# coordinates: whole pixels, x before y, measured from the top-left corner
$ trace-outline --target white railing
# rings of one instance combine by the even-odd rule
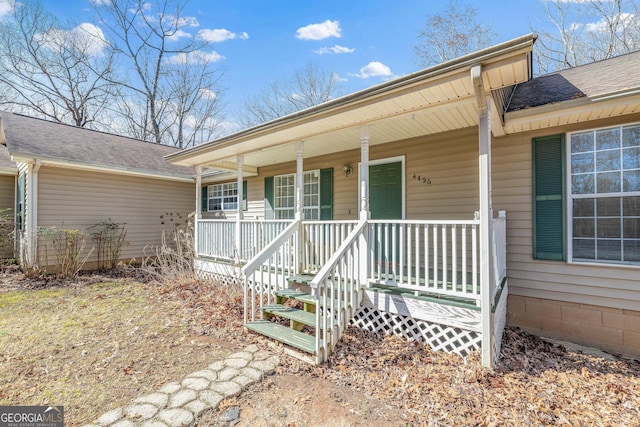
[[[369,236],[370,264],[369,280],[374,283],[385,284],[436,294],[462,297],[478,301],[480,297],[479,270],[479,248],[478,233],[479,219],[464,221],[390,220],[378,220],[370,221]]]
[[[336,251],[340,245],[357,225],[358,221],[303,221],[303,240],[302,271],[306,273],[314,273],[319,271]]]
[[[244,322],[256,320],[256,316],[262,319],[262,307],[266,304],[271,304],[274,299],[275,292],[285,288],[289,277],[297,274],[297,266],[299,262],[296,256],[299,252],[298,241],[302,222],[298,220],[291,223],[242,268],[241,272],[244,286]]]
[[[346,327],[360,304],[359,297],[360,286],[365,284],[365,278],[361,276],[359,265],[361,252],[360,244],[365,240],[360,237],[365,236],[368,226],[366,221],[360,221],[352,230],[326,262],[311,282],[311,286],[316,297],[316,364],[324,363]]]
[[[236,247],[236,220],[210,219],[198,220],[197,228],[198,232],[198,246],[196,252],[198,256],[209,257],[232,261],[246,262],[255,256],[287,227],[292,222],[288,220],[240,220],[240,235],[239,248]]]
[[[496,293],[506,276],[506,214],[504,211],[500,211],[498,218],[493,219],[493,236],[492,240],[494,276],[495,280],[492,287],[492,302]]]
[[[198,231],[196,254],[198,256],[212,257],[227,260],[233,260],[236,258],[235,237],[235,220],[227,220],[215,219],[213,220],[197,220],[197,233]]]

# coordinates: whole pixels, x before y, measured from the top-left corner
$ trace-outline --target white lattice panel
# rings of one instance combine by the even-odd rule
[[[481,333],[422,320],[417,320],[410,317],[377,310],[365,307],[361,307],[356,313],[351,322],[355,326],[377,333],[392,334],[411,340],[416,340],[426,343],[434,350],[440,350],[450,353],[455,353],[465,357],[472,351],[480,349],[481,343]]]

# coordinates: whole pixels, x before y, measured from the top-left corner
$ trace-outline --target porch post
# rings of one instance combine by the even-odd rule
[[[303,201],[304,203],[304,191],[303,156],[304,142],[300,141],[296,143],[296,186],[295,203],[296,201],[295,216],[295,220],[304,220]],[[304,228],[300,225],[295,242],[296,247],[294,253],[294,266],[296,266],[296,274],[297,274],[304,269],[302,264],[304,259],[303,248],[303,237],[302,235]]]
[[[483,87],[480,66],[474,66],[471,71],[478,104],[479,124],[479,197],[480,219],[480,274],[481,296],[482,342],[482,365],[493,369],[494,359],[492,305],[491,296],[493,274],[492,263],[491,232],[493,214],[492,209],[491,164],[491,121],[490,117],[491,97],[486,95]]]
[[[243,218],[242,202],[243,198],[243,172],[244,156],[238,154],[236,164],[237,162],[237,212],[235,226],[235,235],[236,261],[239,263],[241,259],[242,249],[241,221]]]
[[[296,143],[296,186],[295,203],[296,201],[295,218],[298,219],[303,219],[303,191],[304,187],[303,174],[303,151],[304,143],[301,141]]]
[[[199,222],[202,217],[202,166],[199,165],[195,167],[196,175],[196,210],[194,218],[194,254],[197,255],[199,251],[199,236],[198,238]]]
[[[361,174],[360,191],[361,195],[359,221],[367,221],[370,219],[368,186],[369,180],[369,126],[365,124],[361,126],[360,132],[361,152],[361,167],[360,176]],[[369,259],[369,247],[368,243],[369,237],[368,229],[360,235],[358,244],[359,250],[359,256],[358,263],[359,269],[360,285],[365,285],[368,277]]]

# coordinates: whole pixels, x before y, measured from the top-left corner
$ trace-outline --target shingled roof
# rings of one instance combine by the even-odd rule
[[[0,112],[0,127],[4,134],[4,140],[10,155],[16,158],[27,158],[40,159],[44,161],[61,162],[71,166],[97,167],[97,168],[183,178],[191,178],[194,174],[194,169],[168,163],[163,157],[176,152],[180,149],[163,145],[49,121],[8,112]]]
[[[584,65],[541,76],[524,83],[519,84],[516,88],[507,109],[508,112],[531,108],[548,104],[552,104],[583,97],[606,94],[640,86],[640,51]]]

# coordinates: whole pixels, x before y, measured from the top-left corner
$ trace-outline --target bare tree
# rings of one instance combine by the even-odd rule
[[[64,27],[37,2],[27,0],[15,3],[11,16],[0,23],[0,83],[4,89],[0,102],[6,109],[32,114],[60,122],[82,127],[105,128],[101,118],[111,99],[113,87],[109,80],[112,69],[112,59],[101,31],[90,23],[72,27]]]
[[[322,70],[310,63],[306,67],[295,72],[290,80],[284,82],[274,81],[255,96],[245,99],[243,111],[240,115],[240,121],[243,126],[249,127],[314,106],[338,97],[342,94],[342,88],[334,72]]]
[[[182,147],[195,143],[196,139],[212,123],[210,115],[218,113],[219,99],[211,94],[218,93],[215,86],[221,74],[212,70],[212,63],[218,58],[216,52],[206,52],[207,43],[192,36],[185,30],[194,25],[194,19],[184,15],[185,0],[158,0],[154,2],[140,2],[136,0],[108,0],[95,3],[97,12],[109,36],[109,40],[121,67],[121,74],[112,81],[120,86],[122,97],[118,104],[120,119],[127,133],[138,138],[159,143],[174,144]]]
[[[640,49],[640,6],[636,0],[590,0],[578,2],[570,2],[559,0],[547,0],[545,4],[546,10],[546,20],[552,24],[553,31],[538,30],[539,38],[534,49],[539,72],[543,73],[576,66],[609,58]]]
[[[477,10],[468,5],[463,9],[458,6],[457,1],[451,0],[443,13],[428,16],[425,27],[418,35],[418,43],[414,48],[414,52],[417,58],[417,62],[422,66],[431,66],[475,51],[493,44],[496,37],[495,33],[488,27],[476,21]]]

